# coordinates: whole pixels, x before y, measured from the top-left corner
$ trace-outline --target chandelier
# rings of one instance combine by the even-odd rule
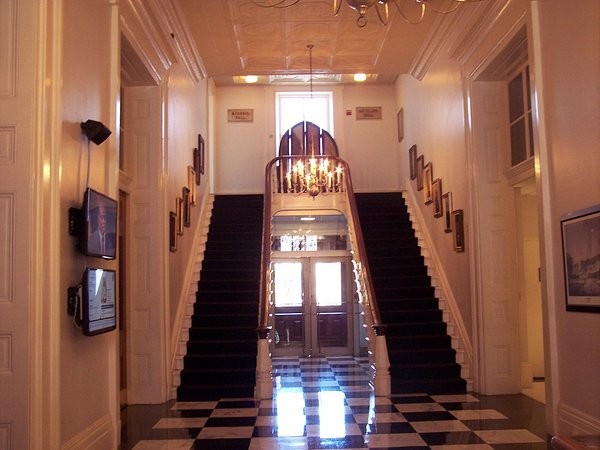
[[[342,4],[345,3],[351,8],[357,11],[359,15],[356,22],[358,27],[364,27],[367,23],[367,14],[368,10],[374,7],[378,18],[383,25],[387,25],[389,20],[389,11],[390,5],[396,8],[401,17],[408,23],[413,24],[418,24],[422,22],[425,16],[427,10],[442,14],[447,14],[456,10],[461,4],[481,2],[485,0],[451,0],[451,4],[446,9],[437,8],[432,5],[432,0],[403,0],[404,5],[409,4],[413,6],[400,6],[400,0],[333,0],[333,7],[334,15],[338,15]],[[297,4],[302,0],[253,0],[253,3],[260,7],[273,8],[287,8]]]
[[[286,175],[286,184],[287,192],[299,194],[308,193],[313,199],[321,193],[341,192],[343,189],[342,185],[343,181],[343,172],[341,164],[334,168],[334,163],[325,157],[318,157],[311,155],[310,157],[298,159],[293,165],[291,169]]]

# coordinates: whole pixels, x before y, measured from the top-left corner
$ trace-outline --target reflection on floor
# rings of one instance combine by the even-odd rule
[[[274,395],[273,400],[223,399],[219,401],[180,403],[172,401],[162,405],[136,405],[125,408],[122,413],[122,450],[167,449],[342,449],[459,449],[540,450],[549,448],[544,426],[544,406],[523,395],[500,396],[462,395],[400,395],[387,398],[375,397],[368,385],[367,360],[349,357],[330,358],[278,358],[273,361]]]

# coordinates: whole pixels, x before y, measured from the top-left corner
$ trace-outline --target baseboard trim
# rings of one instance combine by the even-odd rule
[[[107,414],[97,420],[88,427],[79,432],[78,434],[61,446],[61,450],[104,450],[108,448],[116,448],[117,442],[117,438],[116,434],[117,424],[113,423],[111,415]]]

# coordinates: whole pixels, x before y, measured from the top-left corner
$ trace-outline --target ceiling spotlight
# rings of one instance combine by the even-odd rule
[[[354,74],[354,81],[359,82],[363,82],[367,79],[367,75],[364,73],[358,73]]]
[[[245,82],[250,84],[252,83],[256,83],[258,79],[259,78],[255,75],[246,75],[244,78]]]

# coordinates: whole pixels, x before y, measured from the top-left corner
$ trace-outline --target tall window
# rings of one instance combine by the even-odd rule
[[[286,131],[294,125],[302,121],[310,121],[334,136],[333,123],[333,97],[332,92],[313,92],[312,95],[308,92],[276,92],[276,127],[277,131],[276,152],[281,138]]]
[[[529,78],[529,67],[525,66],[508,83],[509,109],[510,130],[511,144],[511,165],[514,166],[533,157],[533,144],[532,113]]]

